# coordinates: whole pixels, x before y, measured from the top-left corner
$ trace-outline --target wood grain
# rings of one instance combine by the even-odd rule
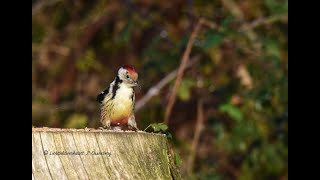
[[[164,135],[144,132],[121,131],[117,131],[85,130],[59,129],[45,128],[32,128],[32,179],[38,180],[53,179],[57,179],[61,180],[66,179],[79,179],[83,180],[92,179],[106,179],[123,180],[140,179],[144,180],[151,179],[182,179],[173,163],[169,156],[168,144],[167,139]]]

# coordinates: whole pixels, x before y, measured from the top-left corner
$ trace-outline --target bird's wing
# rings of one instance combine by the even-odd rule
[[[109,87],[107,88],[98,95],[96,100],[100,103],[102,103],[102,102],[107,94],[108,94],[109,90]]]

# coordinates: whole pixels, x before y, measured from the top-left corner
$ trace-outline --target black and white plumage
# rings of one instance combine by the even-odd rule
[[[135,101],[135,97],[134,88],[137,84],[138,75],[135,69],[130,66],[122,66],[119,70],[117,75],[115,79],[109,86],[97,96],[97,100],[101,106],[101,122],[104,128],[123,127],[127,126],[130,128],[138,129],[136,123],[135,118],[133,113]]]

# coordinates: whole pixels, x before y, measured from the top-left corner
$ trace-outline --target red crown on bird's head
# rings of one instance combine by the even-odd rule
[[[137,74],[137,72],[132,66],[128,65],[124,65],[123,68],[127,70],[130,74]]]

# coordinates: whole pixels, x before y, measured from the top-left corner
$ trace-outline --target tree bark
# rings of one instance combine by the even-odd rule
[[[32,128],[32,179],[38,180],[53,179],[63,180],[64,179],[99,179],[147,179],[181,179],[181,176],[173,160],[174,159],[169,146],[167,139],[165,135],[152,133],[125,131],[114,131],[86,129],[78,130],[70,129],[36,128]]]

